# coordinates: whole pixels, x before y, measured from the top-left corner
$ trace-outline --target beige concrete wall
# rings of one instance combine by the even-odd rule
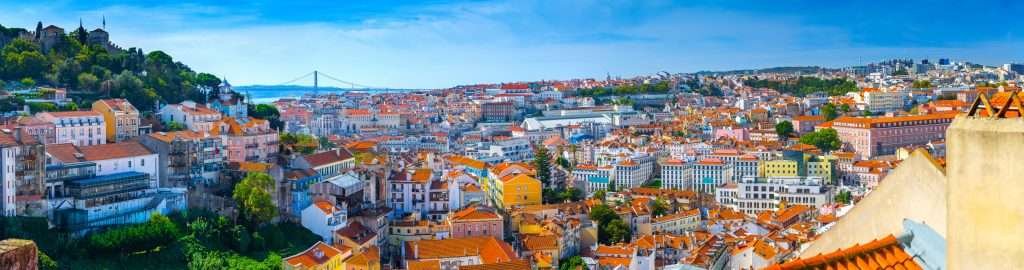
[[[979,119],[960,116],[955,120],[947,131],[947,147],[949,184],[948,189],[948,209],[949,231],[947,235],[948,269],[1016,269],[1024,267],[1024,118],[1002,119]]]
[[[902,222],[904,218],[927,224],[942,236],[946,236],[946,179],[942,168],[924,150],[916,150],[883,180],[876,189],[861,201],[835,224],[831,229],[809,244],[808,248],[801,253],[800,257],[805,258],[866,242],[892,234],[899,235],[903,230]]]

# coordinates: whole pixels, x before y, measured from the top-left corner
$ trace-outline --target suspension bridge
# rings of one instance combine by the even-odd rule
[[[341,79],[319,71],[315,70],[290,80],[274,85],[275,86],[286,86],[299,85],[306,86],[300,83],[306,82],[310,79],[312,79],[313,94],[315,95],[319,94],[321,78],[325,79],[330,82],[339,83],[341,87],[330,87],[333,88],[339,88],[347,90],[356,91],[390,92],[400,92],[407,91],[407,89],[396,89],[385,87],[372,86]]]

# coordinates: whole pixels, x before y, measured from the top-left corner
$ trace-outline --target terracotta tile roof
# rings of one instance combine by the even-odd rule
[[[102,115],[101,113],[93,111],[62,111],[60,112],[45,112],[42,114],[48,114],[55,118],[70,117],[90,117],[88,116],[97,117],[101,117]]]
[[[431,180],[433,175],[433,170],[432,170],[428,168],[419,168],[421,169],[417,169],[413,172],[410,180],[414,182],[426,183],[427,182]]]
[[[317,200],[314,204],[317,208],[321,210],[325,215],[329,215],[333,214],[336,209],[333,204],[327,201],[323,200]]]
[[[470,221],[493,220],[500,220],[500,216],[492,209],[484,207],[468,207],[464,209],[454,213],[449,217],[453,221]]]
[[[78,147],[69,143],[63,144],[55,144],[47,145],[46,152],[55,159],[65,162],[93,161],[149,155],[154,154],[141,144],[135,141],[129,141],[120,143],[106,144]]]
[[[781,264],[772,265],[764,269],[773,270],[802,269],[915,269],[923,269],[914,260],[899,244],[896,238],[891,234],[881,239],[877,239],[862,245],[858,244],[845,249],[839,249],[831,253],[818,255],[804,259],[799,259]]]
[[[487,264],[471,265],[465,265],[459,266],[458,270],[531,270],[532,268],[528,260],[512,260],[512,261],[496,263]]]
[[[368,269],[370,265],[379,265],[380,261],[380,257],[379,248],[375,246],[371,246],[364,251],[349,258],[350,259],[345,260],[345,264],[348,265],[361,266]]]
[[[405,242],[405,252],[407,260],[429,260],[456,257],[475,256],[479,256],[482,262],[487,263],[507,262],[518,257],[510,245],[492,236],[485,237],[474,237],[454,238],[439,240],[422,240]]]
[[[652,223],[659,222],[664,222],[681,219],[695,216],[699,216],[699,209],[692,209],[690,210],[683,210],[671,215],[666,215],[662,216],[652,219]]]
[[[372,239],[377,236],[376,232],[358,222],[359,221],[353,221],[346,226],[342,228],[335,231],[334,233],[342,237],[347,238],[361,245]]]
[[[431,260],[429,261],[407,261],[406,266],[407,270],[441,270],[440,263],[438,260]]]
[[[945,112],[938,112],[930,114],[922,115],[895,116],[891,117],[858,117],[842,116],[832,121],[835,127],[837,124],[852,125],[862,128],[875,127],[879,124],[892,123],[898,123],[928,120],[950,120],[956,117],[960,113],[956,111],[949,111]]]
[[[326,243],[319,241],[308,249],[298,254],[285,258],[284,261],[295,268],[314,268],[329,261],[332,258],[342,253],[343,251],[326,244]]]
[[[354,157],[347,149],[343,148],[335,148],[337,149],[303,156],[305,159],[312,167],[317,167],[343,161]]]
[[[523,239],[523,245],[526,250],[536,251],[545,250],[558,249],[558,237],[551,235],[535,236],[537,235],[526,235]]]
[[[458,164],[477,169],[484,169],[486,165],[485,162],[468,157],[459,155],[453,155],[448,158],[449,161],[453,163]]]
[[[509,177],[508,176],[501,179],[504,182],[525,181],[540,181],[526,174],[517,174],[517,175]]]
[[[715,158],[706,158],[699,161],[698,164],[705,165],[724,165],[725,163],[721,159]]]
[[[615,267],[620,266],[628,267],[632,263],[631,258],[606,257],[598,258],[598,264],[602,266],[607,267],[610,269],[614,269]]]
[[[824,122],[824,116],[820,115],[799,115],[801,116],[797,116],[793,117],[793,120],[796,121],[820,122]]]

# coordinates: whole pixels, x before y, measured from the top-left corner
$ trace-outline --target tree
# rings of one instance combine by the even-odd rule
[[[917,80],[912,83],[912,88],[928,88],[932,87],[931,82],[926,80]]]
[[[77,76],[77,84],[79,89],[86,90],[97,90],[97,83],[99,80],[95,75],[88,73],[82,73]]]
[[[187,128],[183,124],[172,120],[172,121],[169,122],[165,128],[167,132],[180,131],[184,130]]]
[[[652,213],[652,217],[657,217],[665,215],[668,211],[670,206],[666,201],[661,198],[657,198],[652,202],[651,207]]]
[[[604,201],[606,198],[606,192],[604,189],[600,189],[596,191],[595,191],[593,195],[593,198],[596,198],[602,201]]]
[[[789,121],[784,121],[777,123],[775,126],[775,130],[779,138],[779,140],[784,140],[788,139],[789,135],[793,133],[794,131],[793,124]]]
[[[58,263],[45,253],[41,250],[37,249],[38,259],[38,269],[43,270],[54,270],[59,269]]]
[[[249,107],[249,115],[256,118],[268,120],[272,129],[279,129],[284,127],[283,123],[280,119],[280,114],[276,107],[272,105],[266,104],[258,104],[254,105],[250,104]]]
[[[198,73],[195,78],[196,82],[195,82],[197,86],[201,86],[213,90],[211,93],[219,91],[219,87],[222,82],[219,78],[214,75],[207,73]]]
[[[604,230],[607,235],[606,241],[603,242],[608,245],[620,243],[625,243],[631,241],[632,232],[629,226],[621,219],[615,219],[606,225],[606,229]],[[601,234],[599,230],[599,235]]]
[[[862,113],[862,115],[866,117],[873,116],[873,112],[872,112],[869,110],[864,110]]]
[[[800,139],[800,143],[813,145],[824,152],[828,152],[839,149],[842,145],[835,130],[830,128],[826,128],[821,130],[804,134]]]
[[[847,113],[851,111],[851,109],[849,105],[847,104],[842,104],[839,108],[839,110],[843,113]]]
[[[273,189],[274,185],[273,180],[269,174],[257,172],[247,173],[245,178],[235,186],[232,198],[234,199],[240,210],[240,215],[253,224],[258,225],[269,221],[277,215],[277,211],[276,207],[273,203],[270,193]]]
[[[837,114],[835,105],[829,103],[825,103],[821,108],[821,115],[825,116],[825,121],[831,121],[838,117],[838,112]]]
[[[538,179],[542,182],[544,186],[549,186],[551,179],[551,167],[550,161],[551,157],[547,148],[542,146],[536,146],[535,144],[534,148],[535,148],[533,164],[536,170],[536,174]]]
[[[846,190],[840,190],[835,196],[834,200],[837,202],[845,204],[849,204],[852,198],[850,191]]]
[[[578,256],[573,256],[560,261],[559,264],[559,270],[576,270],[580,269],[584,270],[588,270],[588,269],[581,257],[577,255]]]

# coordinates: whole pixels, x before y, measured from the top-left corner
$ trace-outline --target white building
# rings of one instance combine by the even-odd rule
[[[652,232],[674,234],[682,234],[689,231],[696,231],[700,226],[700,213],[698,209],[693,209],[689,210],[682,210],[674,214],[657,217],[651,220],[651,226]]]
[[[302,226],[308,229],[312,232],[320,236],[327,243],[333,243],[333,237],[334,231],[342,228],[347,225],[347,214],[345,210],[334,205],[326,201],[317,201],[301,211],[301,222]]]
[[[137,141],[126,142],[87,146],[76,146],[72,144],[58,144],[48,145],[46,150],[49,160],[48,164],[87,162],[96,163],[95,175],[100,176],[129,172],[147,173],[150,178],[149,188],[159,188],[160,167],[157,153],[151,151]]]
[[[663,189],[677,189],[682,190],[691,188],[690,184],[691,184],[690,176],[692,176],[692,172],[688,165],[682,161],[677,159],[670,159],[660,163],[661,171],[661,185]]]
[[[36,115],[38,119],[54,124],[55,132],[55,143],[71,143],[80,146],[86,146],[106,143],[107,133],[103,115],[97,112],[91,111],[70,111],[66,112],[43,112]]]
[[[161,120],[166,126],[172,122],[182,124],[188,129],[199,132],[210,132],[216,122],[221,119],[221,114],[217,111],[191,101],[185,101],[180,104],[173,104],[165,106],[160,110]]]
[[[755,214],[764,210],[776,211],[781,202],[785,200],[788,205],[804,205],[819,208],[833,201],[833,192],[824,183],[824,179],[815,176],[805,177],[754,177],[748,176],[733,185],[724,185],[716,191],[716,201],[725,206],[731,207],[739,211],[749,214]]]
[[[514,138],[491,143],[473,153],[469,153],[471,157],[482,161],[496,163],[504,161],[514,161],[512,162],[529,160],[533,158],[533,149],[529,141],[525,138]]]
[[[691,186],[699,192],[712,193],[715,188],[727,182],[732,178],[733,170],[731,165],[717,158],[706,158],[698,162],[692,167]]]

